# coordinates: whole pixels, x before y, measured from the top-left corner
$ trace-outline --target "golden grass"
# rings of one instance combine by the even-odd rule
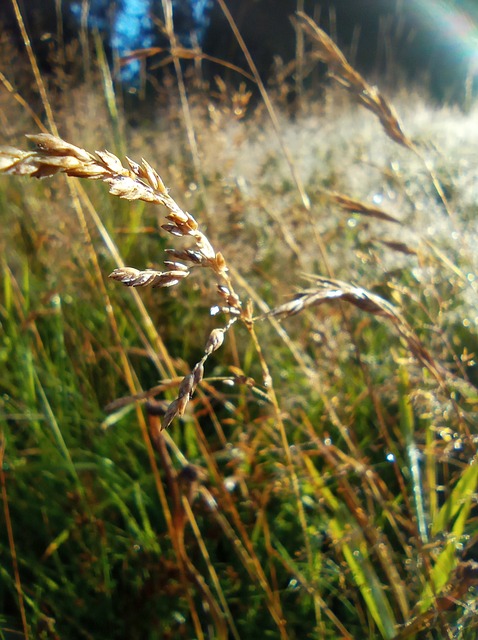
[[[155,570],[166,556],[173,576],[153,602],[162,606],[170,592],[189,617],[187,629],[197,637],[240,638],[252,608],[269,632],[287,640],[302,632],[353,637],[409,638],[432,627],[452,633],[469,613],[455,613],[456,599],[468,600],[466,590],[476,584],[476,564],[466,558],[466,540],[476,529],[473,513],[477,473],[472,426],[476,405],[476,388],[467,381],[467,367],[474,357],[454,334],[447,338],[448,314],[462,308],[448,300],[474,290],[468,253],[455,263],[436,243],[411,233],[409,224],[428,185],[429,171],[414,184],[403,172],[404,155],[394,164],[368,156],[365,172],[378,178],[380,193],[403,193],[390,211],[372,199],[372,178],[361,191],[345,171],[340,141],[322,182],[313,174],[296,182],[300,164],[290,154],[285,172],[279,165],[272,129],[293,142],[297,131],[289,121],[276,117],[271,131],[257,115],[235,127],[233,99],[219,103],[190,100],[183,90],[181,97],[187,138],[197,140],[191,164],[182,159],[175,134],[182,130],[174,113],[167,124],[164,147],[152,133],[147,144],[141,134],[131,132],[132,147],[152,157],[139,163],[106,151],[90,152],[47,133],[29,136],[37,148],[27,152],[11,146],[0,149],[0,171],[13,176],[50,177],[58,174],[106,183],[112,195],[133,203],[159,204],[167,209],[159,227],[179,245],[166,251],[165,269],[157,269],[147,256],[141,269],[125,266],[99,214],[87,208],[115,269],[109,277],[128,286],[138,306],[141,323],[125,302],[112,302],[102,281],[103,260],[79,214],[94,270],[79,269],[89,286],[101,288],[95,312],[107,311],[114,343],[102,345],[102,358],[110,358],[130,395],[111,400],[103,427],[118,426],[130,404],[135,406],[147,460],[132,436],[125,457],[116,457],[121,438],[107,451],[108,461],[88,476],[76,471],[77,448],[71,456],[52,410],[48,415],[90,520],[116,542],[118,519],[109,520],[104,504],[120,504],[123,516],[131,493],[143,522],[129,514],[118,538],[129,540],[126,528],[150,541],[151,564],[141,565],[133,580]],[[420,158],[415,142],[405,134],[391,104],[353,69],[338,48],[306,16],[299,16],[300,27],[314,42],[319,56],[359,103],[374,114],[401,153]],[[192,368],[170,354],[158,334],[160,296],[145,299],[153,311],[147,311],[135,288],[149,286],[177,292],[164,323],[173,344],[188,337],[201,355]],[[154,226],[141,226],[132,216],[126,225],[111,216],[115,234],[140,238],[134,263],[143,260],[143,246],[156,243]],[[11,282],[22,327],[34,327],[36,349],[46,359],[35,312],[23,314],[21,287],[8,267],[6,282]],[[95,502],[94,479],[113,466],[147,468],[137,482],[113,468],[105,498]],[[131,366],[131,358],[155,364],[154,386],[141,391],[142,371]],[[335,275],[320,276],[317,236]],[[50,536],[43,562],[61,556],[61,540]],[[355,113],[344,109],[354,124],[345,135],[348,145],[360,144]],[[199,315],[208,308],[225,321],[213,330]],[[197,326],[208,325],[205,344],[190,325],[176,320],[183,313]],[[209,289],[193,274],[213,275],[215,301],[211,304]],[[216,548],[218,537],[232,549],[226,566]],[[20,580],[17,570],[14,576],[25,630],[27,626]],[[194,217],[169,194],[171,178]],[[242,586],[254,594],[243,606],[234,589]],[[216,356],[228,336],[230,349],[223,362]],[[217,139],[229,154],[230,168],[218,153]],[[162,163],[169,177],[163,181],[152,165]],[[305,268],[309,285],[297,288],[300,273]],[[198,309],[189,308],[188,291],[193,291]],[[265,184],[258,190],[252,179],[261,174]],[[175,391],[174,401],[152,399]],[[122,570],[131,560],[118,553]],[[1,475],[4,506],[9,498]],[[185,52],[171,48],[172,56],[183,57]],[[353,316],[349,304],[365,313]],[[244,146],[255,135],[256,148]],[[198,191],[211,208],[205,212]],[[308,609],[296,615],[295,603]],[[201,184],[197,166],[208,179]],[[242,170],[233,161],[242,154]],[[400,339],[388,334],[388,323]],[[212,375],[204,374],[208,358]],[[129,343],[126,330],[137,338]],[[147,400],[145,415],[139,404]]]

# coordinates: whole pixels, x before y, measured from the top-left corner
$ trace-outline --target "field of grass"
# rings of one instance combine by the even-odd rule
[[[328,81],[319,98],[307,92],[293,115],[278,92],[247,108],[248,95],[223,87],[178,89],[173,74],[130,125],[99,50],[79,82],[59,66],[56,77],[41,76],[18,65],[5,37],[0,43],[0,208],[1,214],[0,373],[0,638],[127,640],[162,639],[473,639],[477,637],[478,531],[477,495],[478,331],[477,185],[478,111],[435,106],[403,86],[391,99],[403,125],[401,129],[389,105],[312,30],[312,45],[349,91]],[[27,75],[42,97],[32,111],[22,100]],[[60,144],[56,138],[23,138],[40,132],[54,134],[76,147]],[[159,287],[124,287],[153,279]],[[84,176],[31,178],[57,172]]]

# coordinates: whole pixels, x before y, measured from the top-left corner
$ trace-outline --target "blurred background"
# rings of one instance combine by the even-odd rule
[[[430,91],[433,97],[441,101],[462,101],[466,81],[474,80],[477,68],[477,31],[478,5],[472,0],[227,0],[227,5],[264,79],[272,76],[279,60],[285,65],[295,58],[297,45],[294,29],[290,17],[298,10],[304,10],[331,35],[361,72],[373,73],[383,81],[395,84],[399,73],[407,83],[411,81]],[[54,66],[54,53],[76,38],[80,29],[99,33],[111,64],[132,51],[154,47],[167,47],[169,43],[162,28],[164,23],[163,2],[159,0],[120,0],[113,2],[106,0],[19,0],[18,4],[43,71]],[[181,45],[187,47],[200,47],[204,53],[248,69],[245,60],[218,3],[211,0],[173,0],[174,29]],[[11,2],[1,2],[0,19],[4,36],[12,40],[20,51],[24,50]],[[141,81],[141,63],[137,58],[117,71],[129,93],[134,93]],[[233,82],[240,82],[237,73],[203,59],[203,72],[207,79],[219,75]],[[162,55],[158,53],[143,60],[143,73],[147,73],[153,81],[161,75],[163,68],[158,62]]]

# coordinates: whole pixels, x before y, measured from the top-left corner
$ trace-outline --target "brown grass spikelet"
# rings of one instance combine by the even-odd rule
[[[183,279],[189,275],[189,271],[184,269],[175,269],[163,272],[152,270],[146,270],[142,271],[129,267],[116,269],[108,276],[112,279],[121,282],[127,286],[137,287],[150,286],[153,288],[173,286],[177,284]]]
[[[224,342],[224,338],[225,330],[217,328],[212,331],[206,343],[205,350],[205,354],[209,355],[220,348]]]
[[[79,161],[87,163],[92,160],[93,156],[83,149],[50,134],[27,134],[26,137],[37,145],[38,149],[45,152],[51,156],[57,155],[60,157],[64,157],[71,156],[76,157]]]

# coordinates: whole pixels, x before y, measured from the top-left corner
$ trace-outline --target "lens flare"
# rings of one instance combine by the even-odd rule
[[[478,70],[478,5],[474,10],[475,15],[457,7],[448,0],[412,0],[411,6],[423,26],[433,28],[436,33],[437,38],[443,38],[446,43],[454,47],[456,53],[463,59],[476,71]]]

